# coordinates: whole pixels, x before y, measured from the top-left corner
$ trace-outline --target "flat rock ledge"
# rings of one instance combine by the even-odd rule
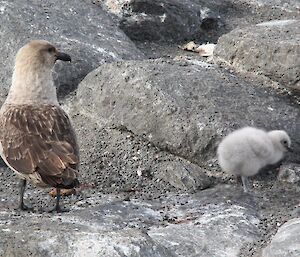
[[[203,191],[193,195],[184,194],[174,195],[151,201],[142,201],[138,200],[130,201],[119,200],[111,196],[102,196],[95,194],[90,198],[78,202],[74,205],[69,213],[64,213],[59,215],[43,213],[44,214],[18,212],[11,209],[6,210],[0,202],[0,257],[25,256],[48,257],[86,256],[93,257],[99,256],[112,257],[168,257],[191,256],[238,257],[241,249],[246,244],[259,239],[258,225],[260,221],[255,208],[255,204],[242,196],[241,191],[233,187],[223,187]],[[82,202],[89,201],[90,208],[82,208]],[[240,199],[235,196],[240,194]]]

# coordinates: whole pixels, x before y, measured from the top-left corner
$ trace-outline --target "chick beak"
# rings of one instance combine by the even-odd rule
[[[288,152],[294,152],[293,148],[292,148],[288,146],[286,148]]]
[[[68,54],[60,52],[57,52],[56,55],[56,59],[58,60],[67,61],[71,62],[71,58]]]

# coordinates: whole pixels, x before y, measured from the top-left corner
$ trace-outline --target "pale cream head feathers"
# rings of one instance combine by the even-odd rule
[[[48,42],[43,40],[34,40],[22,47],[18,52],[16,56],[11,88],[6,102],[15,104],[22,103],[34,103],[36,102],[50,104],[57,104],[56,89],[53,82],[52,73],[52,69],[56,61],[56,60],[71,61],[71,59],[69,55],[59,52],[55,47]]]

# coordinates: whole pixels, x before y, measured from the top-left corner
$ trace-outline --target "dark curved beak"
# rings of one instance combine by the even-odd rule
[[[71,62],[71,58],[68,54],[60,52],[57,52],[56,56],[57,60],[67,61]]]
[[[289,147],[287,147],[285,148],[289,151],[287,152],[294,152],[293,148]]]

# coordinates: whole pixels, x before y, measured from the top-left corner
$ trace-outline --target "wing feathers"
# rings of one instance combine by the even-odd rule
[[[18,159],[14,158],[9,159],[8,163],[15,169],[19,172],[22,173],[27,174],[31,173],[35,170],[35,166],[33,160],[32,162],[31,156],[27,153],[23,155],[23,157]],[[32,172],[29,172],[30,171]]]
[[[31,174],[35,172],[39,173],[44,183],[53,186],[64,188],[78,183],[77,179],[78,175],[77,171],[79,160],[78,147],[76,142],[76,138],[68,117],[62,109],[57,106],[45,105],[41,106],[25,105],[7,106],[1,117],[1,133],[0,138],[4,154],[8,163],[16,170],[21,173],[27,174]]]

